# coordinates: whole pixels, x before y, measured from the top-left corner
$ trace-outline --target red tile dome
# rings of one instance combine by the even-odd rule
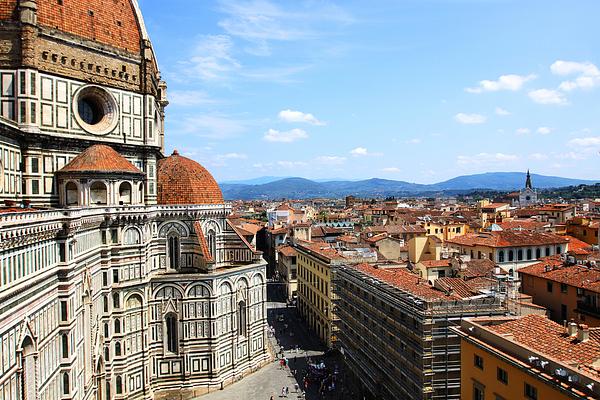
[[[159,161],[158,166],[158,204],[223,204],[224,201],[221,190],[213,177],[205,168],[195,161],[182,156],[175,150],[172,155]]]
[[[42,26],[110,46],[133,53],[140,53],[143,34],[141,29],[142,23],[136,0],[99,0],[77,1],[37,0],[37,16],[38,24]],[[17,10],[18,0],[3,0],[0,5],[0,20],[9,20],[18,18]]]

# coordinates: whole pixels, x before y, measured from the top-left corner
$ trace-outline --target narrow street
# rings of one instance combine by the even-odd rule
[[[201,396],[197,400],[269,400],[272,395],[274,399],[288,398],[293,399],[319,400],[332,399],[352,399],[357,398],[348,390],[344,390],[344,375],[342,371],[339,355],[325,355],[325,347],[320,344],[316,336],[307,330],[299,316],[295,307],[287,307],[285,302],[269,302],[267,306],[269,326],[273,329],[274,335],[268,334],[272,347],[278,355],[277,359],[260,370],[221,390]],[[335,381],[335,389],[329,390],[328,384],[321,387],[320,381],[323,377],[326,382]],[[288,361],[288,367],[280,367],[280,361],[282,354]],[[322,361],[326,367],[322,369],[309,368],[309,364],[320,365]],[[282,389],[289,388],[288,396],[282,396]],[[303,388],[306,376],[307,388]]]

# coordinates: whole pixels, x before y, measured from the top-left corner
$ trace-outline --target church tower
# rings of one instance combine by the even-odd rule
[[[529,206],[538,202],[537,192],[533,189],[530,171],[528,169],[526,176],[525,188],[519,192],[519,207],[525,207]]]

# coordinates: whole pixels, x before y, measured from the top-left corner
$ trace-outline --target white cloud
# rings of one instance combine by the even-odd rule
[[[506,116],[511,114],[510,112],[500,107],[496,107],[495,111],[496,115],[502,116]]]
[[[350,154],[354,156],[365,156],[369,155],[367,148],[362,147],[358,147],[350,151]]]
[[[496,153],[487,153],[483,152],[472,156],[468,156],[460,155],[457,158],[457,163],[460,165],[471,165],[494,164],[505,164],[506,162],[515,161],[518,159],[518,156],[512,154]]]
[[[548,127],[544,127],[538,127],[536,131],[539,134],[543,135],[547,135],[551,133],[552,129]]]
[[[247,155],[242,153],[227,153],[225,154],[217,155],[216,158],[221,160],[232,159],[247,159]]]
[[[539,89],[528,92],[529,97],[535,102],[541,104],[547,104],[564,105],[569,104],[565,97],[563,93],[556,90],[546,89]]]
[[[533,160],[540,161],[546,160],[548,159],[548,155],[540,153],[533,153],[531,154],[530,154],[529,158]]]
[[[458,122],[464,124],[480,124],[485,122],[486,121],[486,117],[482,115],[478,114],[473,114],[459,113],[455,115],[454,119]]]
[[[516,130],[516,134],[519,135],[526,135],[530,133],[532,131],[528,128],[519,128]]]
[[[273,129],[269,129],[264,135],[263,139],[270,142],[276,142],[289,143],[293,142],[297,140],[304,139],[308,138],[308,134],[302,129],[295,128],[288,131],[281,131]]]
[[[482,80],[477,87],[467,88],[465,90],[470,93],[476,93],[500,91],[502,90],[517,91],[521,89],[525,83],[536,78],[536,76],[532,74],[528,75],[523,75],[510,74],[501,76],[496,80]]]
[[[340,7],[324,2],[311,2],[296,10],[290,10],[295,6],[294,2],[285,3],[288,9],[282,7],[267,0],[238,1],[228,0],[221,0],[219,9],[227,16],[217,24],[229,34],[242,39],[253,45],[245,50],[251,54],[265,56],[271,54],[269,41],[295,41],[320,37],[323,31],[317,26],[317,22],[324,22],[326,27],[336,24],[338,25],[350,23],[354,20]]]
[[[282,120],[288,122],[303,122],[308,123],[314,125],[325,125],[325,123],[317,119],[313,114],[287,109],[288,110],[283,110],[279,112],[278,117]]]
[[[173,105],[184,106],[184,107],[191,106],[199,106],[209,104],[213,104],[217,102],[210,98],[206,92],[197,90],[175,90],[169,92],[168,97],[169,103]]]
[[[381,171],[387,173],[396,173],[401,172],[401,169],[397,167],[385,167],[387,168],[382,168]]]
[[[232,56],[233,43],[230,37],[226,35],[207,35],[202,37],[195,47],[192,55],[189,60],[183,63],[189,75],[194,75],[205,81],[212,81],[226,79],[231,72],[239,69],[242,65]]]
[[[568,75],[577,74],[581,74],[589,76],[595,76],[600,75],[600,70],[593,64],[589,62],[575,62],[571,61],[557,60],[551,66],[551,70],[553,74],[564,76]]]
[[[589,137],[577,138],[571,139],[568,143],[570,146],[575,147],[596,147],[600,146],[600,136],[595,136],[597,137]]]
[[[333,165],[338,165],[342,164],[346,161],[346,157],[336,156],[320,156],[316,158],[316,161],[322,164]]]
[[[562,76],[577,75],[574,80],[565,81],[560,84],[559,88],[564,91],[571,91],[575,89],[591,89],[599,85],[600,85],[600,71],[597,66],[589,62],[578,62],[558,60],[551,65],[551,70],[554,74]]]
[[[293,169],[308,166],[308,163],[301,161],[294,161],[280,160],[282,161],[277,161],[277,165],[283,168]]]

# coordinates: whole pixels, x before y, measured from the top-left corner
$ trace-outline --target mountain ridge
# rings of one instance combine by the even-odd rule
[[[243,200],[258,199],[278,199],[282,198],[301,199],[317,197],[338,198],[353,195],[360,197],[372,197],[405,196],[442,193],[455,193],[477,190],[491,190],[506,191],[517,190],[524,187],[526,174],[521,172],[488,172],[479,174],[463,175],[433,184],[423,184],[378,178],[373,178],[356,181],[335,180],[329,181],[317,181],[299,177],[290,177],[259,184],[230,183],[224,182],[220,184],[224,197],[228,200],[239,199]],[[534,188],[543,189],[596,183],[600,180],[588,180],[531,174]]]

